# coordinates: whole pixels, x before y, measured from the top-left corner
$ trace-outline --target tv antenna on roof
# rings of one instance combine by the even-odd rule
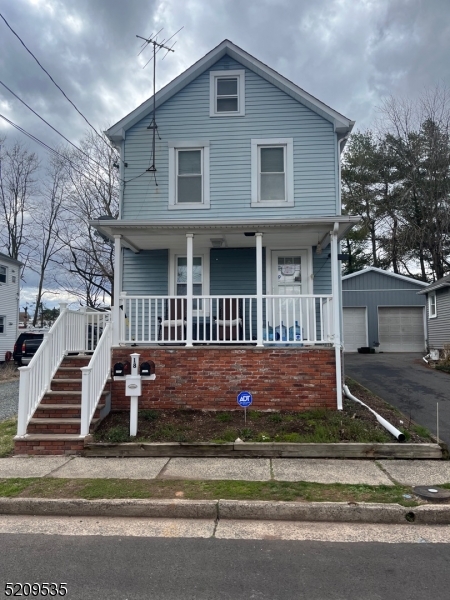
[[[135,36],[145,41],[144,42],[138,55],[138,57],[149,44],[153,45],[153,56],[146,63],[143,68],[147,66],[152,59],[153,61],[153,112],[152,121],[148,128],[149,129],[153,129],[152,152],[152,165],[146,170],[149,172],[154,173],[156,183],[156,170],[155,160],[156,138],[157,129],[156,118],[156,55],[160,50],[165,49],[166,53],[162,60],[166,57],[169,52],[174,52],[173,48],[176,43],[176,41],[170,46],[168,46],[168,42],[183,29],[184,25],[174,34],[170,38],[159,41],[157,39],[162,30],[161,28],[156,34],[153,34],[148,38],[137,35]]]

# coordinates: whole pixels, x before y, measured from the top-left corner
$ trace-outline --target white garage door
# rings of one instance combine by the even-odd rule
[[[425,344],[423,311],[423,307],[378,307],[379,334],[380,351],[389,352],[424,352]]]
[[[367,347],[366,309],[365,307],[345,307],[343,310],[343,322],[344,348],[346,352],[356,352],[359,347]]]

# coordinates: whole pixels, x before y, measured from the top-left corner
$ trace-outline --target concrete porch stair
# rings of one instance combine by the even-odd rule
[[[90,356],[80,354],[65,357],[54,377],[48,390],[40,402],[28,424],[26,437],[15,440],[15,454],[49,455],[54,454],[73,454],[81,451],[84,446],[84,438],[80,434],[81,423],[82,375],[81,368],[89,364]],[[109,411],[110,403],[109,399],[110,393],[108,380],[91,422],[90,431],[94,430]]]

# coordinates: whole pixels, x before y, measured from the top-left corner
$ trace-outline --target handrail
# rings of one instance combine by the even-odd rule
[[[90,424],[110,373],[111,352],[112,340],[112,322],[107,322],[100,339],[92,356],[88,366],[81,368],[82,376],[81,426],[80,433],[84,437],[89,434]]]

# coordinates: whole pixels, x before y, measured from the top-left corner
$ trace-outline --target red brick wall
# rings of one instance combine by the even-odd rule
[[[197,346],[193,348],[165,348],[159,347],[117,348],[113,350],[113,363],[127,361],[131,352],[141,353],[140,361],[154,360],[156,368],[156,381],[142,381],[143,392],[140,402],[140,409],[158,408],[163,409],[178,408],[224,410],[237,409],[236,397],[240,391],[247,390],[253,394],[253,410],[304,410],[320,407],[336,409],[336,384],[334,348],[277,348],[211,347]],[[125,383],[121,381],[112,383],[112,410],[129,410],[129,398],[125,397]]]

